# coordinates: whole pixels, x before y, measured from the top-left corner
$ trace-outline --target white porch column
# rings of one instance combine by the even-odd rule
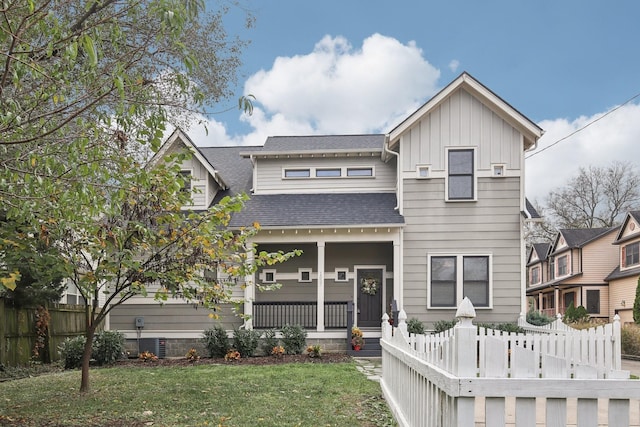
[[[393,245],[393,297],[397,302],[397,306],[398,310],[403,309],[403,300],[402,293],[403,295],[402,282],[402,258],[401,254],[402,252],[401,243],[402,239],[401,236],[398,238],[394,238]],[[384,313],[391,309],[389,307],[385,307]],[[402,230],[399,232],[402,233]]]
[[[320,332],[324,331],[324,303],[325,301],[324,296],[325,292],[324,277],[325,253],[325,241],[318,241],[317,244],[318,253],[317,258],[317,331]]]
[[[557,315],[559,312],[560,295],[560,291],[558,288],[554,288],[554,307],[555,313],[553,314]]]
[[[255,298],[255,273],[244,276],[245,283],[244,296],[244,314],[251,316],[253,315],[253,302]],[[248,250],[247,253],[247,258],[246,262],[253,265],[254,259],[254,254],[252,250]],[[253,329],[252,323],[253,323],[251,318],[245,321],[245,329]]]

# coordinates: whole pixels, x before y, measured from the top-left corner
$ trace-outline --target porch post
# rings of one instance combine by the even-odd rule
[[[402,263],[400,239],[394,237],[393,246],[393,295],[391,301],[396,300],[398,305],[397,308],[399,310],[403,308],[402,283]],[[385,307],[384,313],[386,313],[389,307]]]
[[[318,241],[317,244],[318,253],[317,260],[317,331],[320,332],[324,331],[324,300],[325,302],[324,296],[325,292],[324,277],[325,253],[325,241]]]
[[[554,288],[554,308],[555,312],[554,314],[556,315],[560,313],[560,309],[559,305],[560,301],[560,292],[558,288]]]
[[[543,313],[543,295],[544,295],[542,291],[541,290],[538,294],[538,311],[541,313]]]
[[[255,273],[245,276],[244,303],[244,314],[249,316],[253,315],[252,304],[255,298]],[[246,262],[253,265],[254,259],[254,255],[252,250],[247,250],[247,258]],[[245,321],[245,329],[253,329],[252,323],[252,319],[251,317]]]

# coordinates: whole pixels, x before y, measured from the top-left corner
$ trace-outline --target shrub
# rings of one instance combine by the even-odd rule
[[[197,350],[195,348],[191,348],[185,355],[185,358],[190,361],[196,361],[200,359],[200,355],[199,357]]]
[[[59,348],[60,357],[65,369],[75,369],[81,366],[83,353],[86,340],[85,336],[79,336],[72,338],[66,338]]]
[[[437,333],[443,332],[456,326],[457,321],[455,319],[450,321],[444,320],[440,320],[435,322],[434,325],[434,332]]]
[[[503,332],[512,333],[524,333],[525,331],[515,323],[511,322],[505,323],[495,323],[491,324],[487,323],[481,323],[476,326],[491,329],[498,330]]]
[[[202,341],[209,354],[210,357],[224,357],[231,348],[227,334],[225,329],[218,325],[213,328],[208,329],[204,331]]]
[[[567,324],[582,323],[589,321],[589,315],[585,307],[581,305],[577,307],[574,306],[573,301],[566,310],[564,315],[563,322]]]
[[[283,356],[285,353],[285,351],[283,347],[278,345],[276,346],[274,346],[270,353],[270,354],[274,356],[279,357]]]
[[[235,329],[233,339],[233,347],[240,353],[241,357],[249,357],[253,356],[259,344],[260,332],[256,331],[252,329]]]
[[[320,358],[321,356],[321,346],[319,345],[309,345],[306,350],[307,353],[310,358]]]
[[[621,328],[621,341],[622,353],[628,355],[640,356],[640,327],[633,325],[627,325]]]
[[[412,334],[419,335],[421,335],[425,333],[425,328],[423,322],[416,318],[411,318],[407,323],[407,331]]]
[[[281,332],[283,336],[282,341],[283,346],[287,354],[302,354],[304,350],[306,343],[307,331],[299,325],[286,325],[282,328]]]
[[[123,356],[125,349],[125,338],[124,334],[118,331],[101,331],[95,335],[92,347],[92,357],[98,365],[112,364]]]
[[[264,332],[264,334],[261,348],[264,355],[272,354],[272,350],[276,347],[279,347],[279,341],[276,335],[276,329],[269,329]]]
[[[224,357],[225,361],[232,361],[239,360],[241,357],[240,353],[237,351],[233,349],[230,349],[225,355]]]
[[[543,326],[551,323],[556,319],[546,315],[536,310],[532,310],[527,313],[526,320],[529,324],[536,326]]]

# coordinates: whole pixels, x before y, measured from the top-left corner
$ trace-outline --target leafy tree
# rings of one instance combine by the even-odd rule
[[[633,308],[633,317],[634,321],[636,324],[640,324],[640,276],[638,279],[638,284],[637,284],[635,296]]]
[[[590,166],[586,168],[580,168],[578,175],[572,178],[566,186],[551,191],[547,199],[547,207],[557,228],[586,228],[609,227],[618,224],[627,211],[637,209],[640,204],[640,174],[631,162],[622,162],[616,161],[606,167]]]

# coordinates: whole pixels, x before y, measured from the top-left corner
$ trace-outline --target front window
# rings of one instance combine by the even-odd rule
[[[635,265],[640,264],[640,242],[636,242],[623,247],[623,267],[627,267]]]
[[[564,255],[566,256],[559,257],[557,260],[557,277],[561,277],[567,275],[568,273],[568,255]]]
[[[445,256],[429,256],[429,306],[436,308],[453,308],[458,306],[464,297],[468,297],[475,307],[490,307],[491,282],[490,277],[490,256],[483,255],[479,256],[449,255]]]
[[[192,175],[191,171],[187,170],[181,170],[180,173],[181,180],[182,182],[181,191],[188,193],[192,192],[191,191],[192,185],[191,181],[192,179]]]
[[[540,283],[540,267],[538,266],[531,268],[530,284],[536,284]]]
[[[448,187],[447,200],[473,200],[475,197],[475,182],[474,149],[452,149],[448,151],[448,170],[447,183]]]
[[[600,314],[600,290],[586,290],[586,309],[589,314]]]

